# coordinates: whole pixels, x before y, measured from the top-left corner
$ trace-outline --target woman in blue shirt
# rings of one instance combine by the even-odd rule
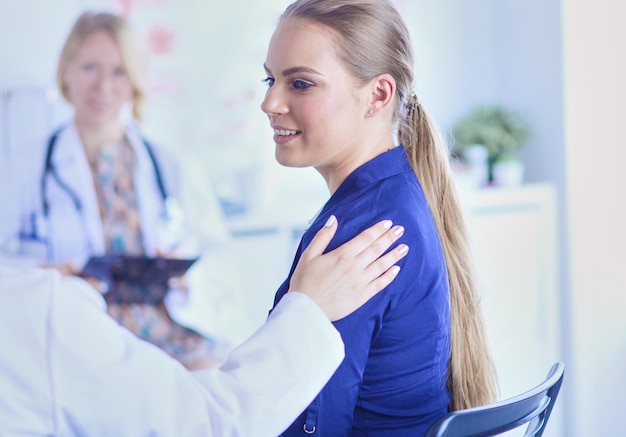
[[[296,167],[313,166],[324,178],[332,195],[302,239],[293,264],[331,214],[338,218],[341,224],[329,248],[347,241],[374,219],[389,217],[405,226],[404,240],[412,249],[402,263],[405,274],[355,313],[334,323],[346,344],[346,358],[322,392],[283,435],[358,436],[423,435],[433,422],[452,409],[461,409],[494,401],[497,393],[493,364],[487,347],[478,293],[473,277],[465,229],[449,167],[447,150],[412,89],[414,64],[409,33],[396,9],[386,0],[298,0],[286,9],[271,40],[265,62],[268,90],[262,106],[273,127],[276,159],[284,166]],[[290,275],[276,293],[276,304],[289,288]]]

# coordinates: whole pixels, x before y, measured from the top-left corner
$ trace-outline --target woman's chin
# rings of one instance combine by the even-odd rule
[[[276,161],[281,165],[285,167],[291,167],[295,168],[306,167],[307,165],[302,163],[295,157],[291,156],[287,153],[282,153],[277,149],[275,155]]]
[[[76,117],[78,123],[83,125],[96,127],[101,126],[105,126],[110,125],[114,123],[119,122],[119,117],[117,113],[106,113],[100,112],[92,111],[88,113],[83,113]]]

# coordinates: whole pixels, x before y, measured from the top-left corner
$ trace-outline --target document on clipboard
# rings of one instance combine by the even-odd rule
[[[168,289],[168,283],[171,278],[183,275],[196,262],[197,258],[188,259],[138,256],[128,255],[107,254],[102,256],[94,256],[90,258],[84,267],[80,275],[84,277],[92,277],[106,283],[108,291],[103,295],[108,303],[138,303],[157,304],[162,302]]]

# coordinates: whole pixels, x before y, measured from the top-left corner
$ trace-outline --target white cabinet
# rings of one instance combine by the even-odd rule
[[[544,377],[553,361],[561,359],[556,227],[556,202],[554,188],[546,183],[509,188],[493,188],[459,192],[471,238],[477,271],[483,294],[483,305],[488,333],[499,374],[502,397],[508,397],[532,387]],[[247,310],[254,323],[261,324],[271,306],[274,292],[287,275],[298,241],[310,218],[321,205],[315,205],[308,207],[295,207],[293,211],[244,217],[231,220],[230,224],[241,259],[243,281],[248,302]],[[558,436],[560,413],[557,408],[546,436]]]
[[[487,329],[498,372],[502,397],[506,398],[526,390],[537,384],[546,374],[553,362],[561,360],[560,310],[556,218],[556,197],[554,188],[550,185],[540,184],[503,189],[486,189],[462,193],[461,197],[472,242],[474,258],[483,294],[482,301]],[[556,407],[545,434],[546,437],[562,435],[562,401]]]
[[[483,305],[489,336],[500,374],[502,395],[509,396],[531,386],[548,370],[551,363],[560,358],[558,282],[555,207],[555,194],[553,189],[546,185],[530,185],[512,189],[490,189],[464,194],[462,199],[473,247],[475,262],[483,294]]]

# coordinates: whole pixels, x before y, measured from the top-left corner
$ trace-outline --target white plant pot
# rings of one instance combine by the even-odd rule
[[[524,164],[518,160],[509,160],[507,161],[497,162],[493,164],[492,174],[494,184],[498,186],[516,186],[522,184],[524,173]]]
[[[470,176],[472,181],[472,185],[477,188],[485,185],[488,181],[488,157],[489,153],[487,148],[483,145],[475,144],[466,148],[463,154],[464,160],[468,164]]]

